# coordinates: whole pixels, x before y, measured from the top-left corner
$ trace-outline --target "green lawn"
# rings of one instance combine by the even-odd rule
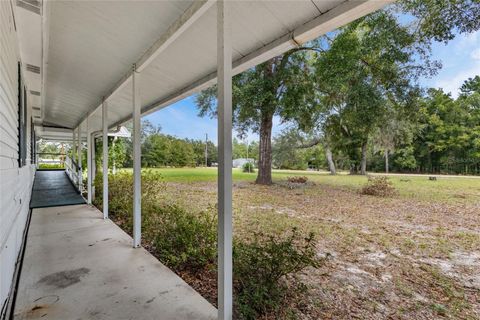
[[[476,202],[480,197],[480,179],[474,177],[470,178],[464,177],[438,177],[436,181],[430,181],[427,176],[409,177],[411,176],[391,176],[390,179],[399,192],[400,197],[411,198],[419,200],[436,201],[434,200],[449,201]],[[312,181],[320,185],[331,186],[356,190],[360,189],[367,181],[366,176],[354,176],[343,173],[333,176],[324,171],[318,172],[286,170],[273,170],[273,179],[275,183],[284,180],[289,176],[306,176]],[[154,170],[161,173],[166,182],[208,182],[215,181],[217,177],[217,168],[155,168],[142,170]],[[233,178],[234,182],[245,181],[255,181],[256,173],[244,173],[239,169],[234,169],[233,174]],[[131,169],[125,169],[124,170],[131,171]]]
[[[215,181],[217,178],[217,168],[153,168],[149,169],[141,169],[144,170],[151,170],[160,172],[167,182],[200,182]],[[297,171],[289,170],[274,170],[273,175],[274,180],[278,180],[289,176],[300,175],[317,176],[322,175],[322,176],[326,175],[326,172],[321,173],[317,172]],[[240,169],[233,169],[233,181],[255,181],[256,173],[245,173]],[[123,169],[130,171],[133,169]]]

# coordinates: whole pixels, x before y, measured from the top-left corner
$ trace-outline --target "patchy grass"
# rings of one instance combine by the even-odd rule
[[[311,172],[274,171],[274,186],[260,186],[253,183],[256,175],[234,170],[234,235],[236,239],[250,240],[253,234],[260,232],[281,234],[294,227],[304,234],[315,232],[319,257],[325,258],[326,263],[319,269],[309,269],[300,276],[311,289],[306,301],[295,311],[298,319],[312,319],[480,319],[480,212],[480,179],[438,177],[437,181],[431,181],[426,177],[410,177],[394,176],[390,178],[398,194],[387,198],[361,195],[359,191],[367,181],[366,177],[345,175],[331,176],[325,173]],[[155,169],[162,174],[167,184],[161,195],[165,200],[197,212],[216,205],[216,169]],[[194,279],[185,279],[205,296],[214,297],[210,275],[203,280],[201,273]],[[301,188],[288,188],[284,183],[292,175],[306,176],[311,183]]]

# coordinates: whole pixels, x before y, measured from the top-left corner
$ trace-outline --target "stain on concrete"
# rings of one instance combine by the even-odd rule
[[[97,310],[91,310],[93,311],[89,311],[88,314],[89,315],[88,319],[100,319],[101,317],[101,311]]]
[[[34,300],[35,303],[40,304],[53,304],[59,301],[60,299],[58,295],[47,295],[38,298]]]
[[[148,304],[154,301],[156,297],[153,297],[145,302]]]
[[[81,281],[81,278],[90,272],[90,269],[86,268],[79,268],[77,269],[69,270],[53,273],[44,277],[38,281],[39,284],[43,284],[53,286],[59,288],[65,288],[77,283]]]
[[[52,311],[55,303],[59,301],[59,296],[55,295],[46,295],[48,296],[43,296],[34,300],[33,308],[28,307],[24,312],[15,314],[15,317],[19,316],[22,320],[25,316],[28,319],[35,319],[42,318],[48,315],[48,313]]]
[[[26,314],[27,319],[33,319],[38,318],[45,317],[48,313],[49,306],[45,305],[35,305],[34,307],[29,310]]]

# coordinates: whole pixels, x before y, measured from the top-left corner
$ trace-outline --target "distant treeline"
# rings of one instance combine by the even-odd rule
[[[217,147],[212,141],[208,140],[179,138],[168,134],[162,133],[160,126],[156,126],[145,119],[142,123],[142,131],[141,136],[142,144],[141,148],[142,152],[142,167],[185,167],[208,166],[216,165],[218,161],[218,154]],[[133,166],[133,157],[132,140],[129,138],[117,138],[109,137],[109,168],[127,168]],[[247,144],[233,139],[233,159],[250,157],[248,158],[258,159],[258,142],[249,143],[247,152]],[[96,144],[96,160],[99,168],[101,166],[102,156],[102,143],[101,139],[97,139]],[[131,125],[127,124],[131,132]],[[86,157],[84,161],[86,164]]]
[[[460,94],[456,99],[439,89],[429,89],[419,102],[415,116],[407,118],[393,117],[382,123],[368,140],[366,155],[367,170],[377,172],[401,172],[463,174],[480,174],[480,76],[466,80],[460,89]],[[292,169],[305,169],[309,167],[317,169],[328,169],[325,146],[325,136],[318,138],[299,133],[298,130],[293,129],[285,131],[273,140],[273,164],[278,167]],[[362,151],[359,145],[354,143],[355,136],[342,134],[334,130],[328,130],[328,144],[335,167],[342,170],[350,170],[354,164],[353,159],[358,158]]]
[[[217,148],[212,141],[208,141],[196,139],[183,139],[170,135],[162,133],[160,127],[156,127],[147,121],[142,121],[142,143],[141,147],[142,155],[141,157],[142,167],[148,167],[152,168],[159,167],[191,167],[200,166],[211,165],[217,162]],[[115,139],[109,136],[109,167],[114,168],[133,167],[133,156],[132,140],[128,138],[119,138]],[[99,139],[96,144],[97,152],[97,162],[101,164],[101,155],[102,141]]]

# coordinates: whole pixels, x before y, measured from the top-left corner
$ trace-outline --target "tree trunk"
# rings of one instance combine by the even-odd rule
[[[385,173],[389,174],[389,151],[387,148],[385,151]]]
[[[325,145],[325,151],[326,157],[328,164],[330,172],[331,175],[335,175],[336,173],[335,163],[334,163],[332,154],[331,150],[328,145]]]
[[[366,175],[367,156],[367,142],[365,142],[362,144],[361,159],[361,175]]]
[[[257,184],[268,185],[272,184],[272,145],[271,141],[273,121],[273,114],[262,114],[260,129],[259,153],[258,168],[258,172],[256,182]]]
[[[358,173],[357,166],[355,165],[350,165],[350,169],[349,174],[352,175],[356,175]]]

